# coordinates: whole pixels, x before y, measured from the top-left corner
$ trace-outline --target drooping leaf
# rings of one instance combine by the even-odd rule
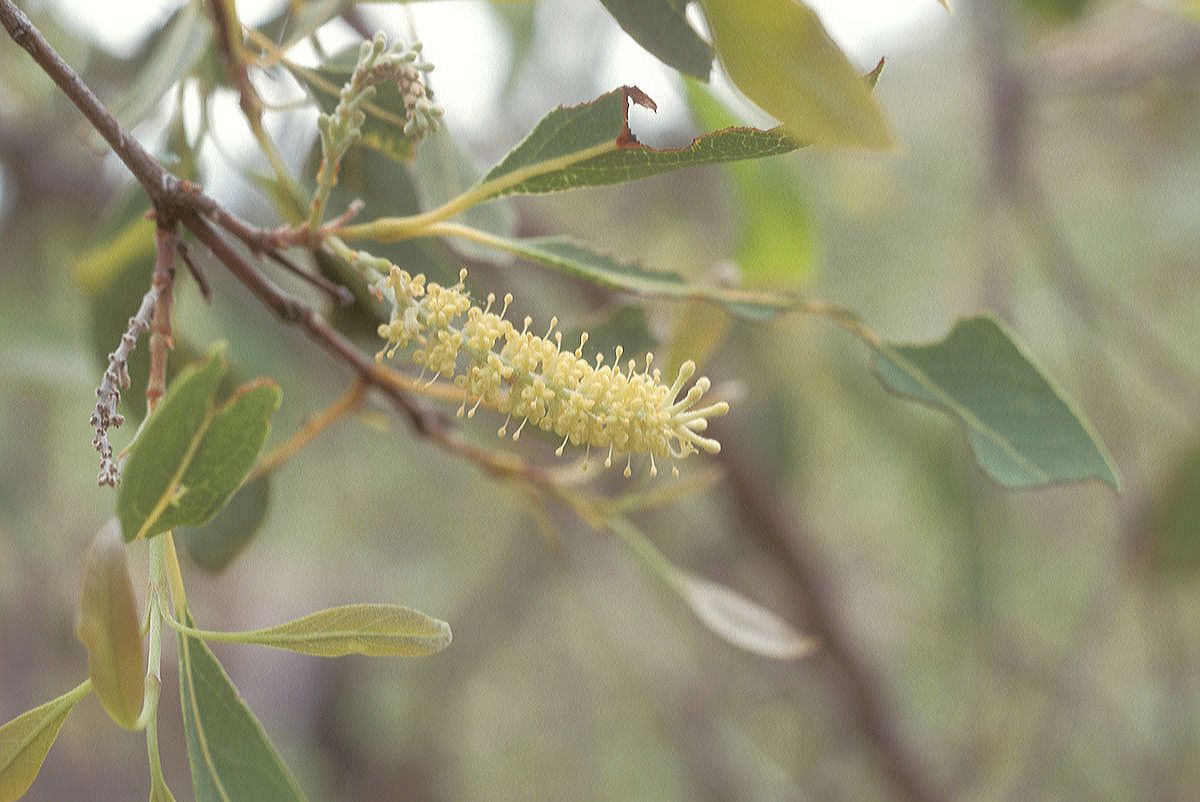
[[[126,550],[118,521],[113,519],[102,527],[91,543],[84,565],[78,636],[87,649],[89,674],[95,693],[111,717],[123,727],[133,729],[139,717],[143,703],[146,660],[136,599],[127,564]]]
[[[204,17],[201,4],[193,0],[187,3],[175,13],[162,36],[157,41],[154,51],[146,65],[138,73],[138,78],[123,96],[112,105],[113,112],[126,129],[146,119],[158,106],[171,87],[193,71],[208,49],[212,35],[212,27]]]
[[[33,783],[63,724],[74,707],[91,689],[91,681],[86,681],[73,690],[10,721],[0,727],[0,802],[14,802],[26,793]]]
[[[448,624],[406,607],[380,604],[356,604],[323,610],[275,627],[238,634],[237,641],[273,647],[321,657],[337,657],[352,654],[375,656],[424,656],[438,652],[450,645],[452,634]]]
[[[691,27],[686,18],[687,0],[601,0],[601,2],[626,33],[661,61],[679,71],[707,81],[711,68],[713,53],[711,46]]]
[[[1171,471],[1164,490],[1145,516],[1145,528],[1151,566],[1160,572],[1181,577],[1192,577],[1200,567],[1200,449],[1193,448]]]
[[[247,706],[212,651],[200,639],[179,635],[180,689],[184,728],[196,802],[295,802],[306,799],[288,769],[271,743],[261,725]],[[184,623],[192,625],[188,616]]]
[[[361,107],[366,114],[359,143],[402,163],[410,161],[415,153],[418,140],[405,135],[403,131],[406,119],[403,99],[395,82],[385,82],[375,86],[375,95]],[[357,59],[358,47],[351,47],[333,56],[316,69],[289,67],[296,80],[304,86],[324,114],[331,114],[338,104],[340,88],[351,78]]]
[[[250,543],[261,528],[269,508],[271,479],[269,475],[265,475],[244,484],[232,497],[227,505],[210,521],[202,527],[180,529],[176,534],[183,544],[192,560],[200,567],[209,572],[217,573],[225,569]]]
[[[734,257],[745,283],[751,286],[764,286],[800,283],[810,276],[817,257],[815,222],[799,180],[785,160],[729,162],[724,168],[731,179],[737,230]],[[698,84],[688,82],[689,103],[700,125],[707,129],[727,127],[734,124],[734,119],[711,94]]]
[[[637,264],[621,261],[612,256],[598,252],[585,244],[566,237],[533,238],[516,240],[488,237],[489,243],[526,259],[546,265],[600,285],[645,297],[703,300],[720,305],[736,315],[753,320],[764,320],[796,306],[798,300],[786,294],[687,284],[678,274],[648,270]]]
[[[719,58],[730,78],[752,101],[781,122],[788,133],[801,140],[823,146],[881,149],[894,144],[882,111],[859,74],[827,32],[815,12],[796,0],[701,0]]]
[[[799,659],[812,653],[818,646],[816,639],[802,635],[776,614],[727,587],[681,571],[678,577],[681,594],[696,615],[710,630],[732,644],[753,653],[777,659]]]
[[[126,540],[146,538],[179,526],[200,526],[213,518],[249,473],[268,433],[270,416],[280,403],[280,390],[274,382],[261,380],[242,386],[221,408],[215,408],[215,394],[226,367],[221,346],[201,365],[188,368],[173,382],[155,415],[149,420],[131,450],[118,494],[117,508]]]
[[[655,110],[655,103],[638,88],[625,85],[594,100],[574,107],[559,107],[547,114],[524,140],[513,149],[470,190],[467,199],[475,203],[505,195],[544,193],[627,182],[686,167],[785,154],[803,146],[800,142],[785,135],[780,129],[731,128],[704,134],[685,147],[674,149],[656,149],[640,144],[627,123],[630,102]]]
[[[959,320],[944,340],[928,345],[875,344],[874,372],[889,391],[949,413],[966,429],[968,442],[981,468],[998,483],[1011,489],[1026,489],[1054,483],[1099,479],[1119,490],[1119,482],[1114,468],[1092,427],[1061,391],[1054,386],[1012,334],[995,318],[984,316]]]
[[[756,654],[777,659],[798,659],[812,653],[818,645],[815,639],[801,635],[780,617],[729,588],[694,575],[672,563],[638,527],[621,515],[611,515],[605,522],[671,589],[678,593],[708,629],[731,644]]]

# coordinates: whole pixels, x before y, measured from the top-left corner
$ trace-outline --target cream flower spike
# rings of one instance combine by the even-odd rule
[[[457,413],[472,418],[481,404],[508,416],[497,434],[506,436],[512,421],[519,421],[512,436],[516,441],[528,424],[564,438],[555,453],[561,457],[567,444],[608,450],[603,465],[611,467],[615,458],[625,457],[624,476],[631,476],[633,456],[648,454],[652,477],[658,473],[656,458],[678,460],[702,450],[714,454],[721,450],[718,441],[702,436],[710,418],[727,414],[729,407],[724,401],[697,408],[698,403],[711,386],[709,380],[702,376],[680,397],[683,388],[696,372],[695,362],[684,362],[671,385],[664,384],[660,370],[652,369],[653,354],[647,354],[641,372],[632,358],[622,367],[623,350],[618,346],[612,366],[598,353],[593,362],[582,357],[588,334],[583,334],[576,350],[564,350],[555,317],[542,337],[531,332],[532,318],[526,317],[519,328],[505,318],[513,296],[506,295],[499,315],[492,311],[497,299],[491,294],[482,308],[465,293],[466,270],[461,271],[457,285],[446,287],[426,280],[424,274],[412,275],[395,266],[371,288],[377,297],[392,304],[391,320],[377,329],[388,345],[376,355],[379,360],[413,344],[412,359],[435,379],[446,376],[469,395]]]

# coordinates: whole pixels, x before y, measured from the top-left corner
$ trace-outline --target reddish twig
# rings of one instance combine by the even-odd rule
[[[150,368],[146,391],[147,415],[154,411],[166,390],[167,353],[173,346],[171,320],[171,312],[173,305],[173,285],[175,273],[175,257],[178,239],[174,224],[159,218],[156,230],[156,259],[152,277],[152,286],[157,292],[151,328],[150,346]]]
[[[353,303],[355,299],[353,293],[347,288],[332,281],[317,273],[309,272],[281,252],[277,251],[267,251],[266,256],[289,272],[325,293],[342,306],[347,306]]]
[[[177,249],[180,256],[192,277],[196,282],[202,296],[206,303],[211,303],[212,299],[212,290],[207,278],[191,258],[190,253],[185,243],[181,239],[177,244]]]

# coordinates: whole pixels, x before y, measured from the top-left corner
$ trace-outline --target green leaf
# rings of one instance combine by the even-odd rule
[[[488,243],[526,259],[546,265],[599,285],[645,297],[701,300],[720,305],[736,315],[752,320],[766,320],[780,312],[794,308],[798,302],[795,297],[780,293],[690,285],[676,274],[649,270],[637,264],[622,261],[594,250],[586,244],[564,237],[534,238],[515,240],[488,237]]]
[[[127,564],[126,548],[121,536],[119,521],[113,519],[101,528],[91,543],[84,565],[78,636],[87,649],[89,674],[95,693],[113,720],[129,730],[135,727],[142,709],[145,685],[146,660],[136,599]]]
[[[186,4],[173,16],[164,33],[157,41],[149,60],[138,73],[138,78],[125,94],[112,105],[112,111],[127,130],[147,118],[159,105],[170,88],[192,72],[208,50],[212,34],[212,27],[204,17],[201,4],[193,1]]]
[[[711,46],[699,36],[686,19],[687,0],[601,0],[601,2],[626,33],[661,61],[679,71],[706,81],[710,73],[713,54]]]
[[[179,526],[198,526],[209,521],[219,512],[250,471],[269,431],[269,418],[280,402],[280,390],[274,382],[261,380],[241,386],[221,408],[214,408],[214,396],[225,370],[222,346],[212,351],[208,360],[197,367],[189,367],[173,382],[156,413],[150,418],[131,450],[118,494],[117,508],[126,540],[149,537]]]
[[[275,627],[250,632],[226,633],[220,639],[273,647],[321,657],[337,657],[352,654],[375,656],[425,656],[439,652],[450,644],[452,635],[448,624],[406,607],[378,604],[356,604],[324,610]]]
[[[270,742],[261,725],[244,702],[214,654],[201,640],[180,634],[179,641],[181,707],[196,802],[289,802],[305,798],[291,774]],[[184,623],[192,624],[189,615]]]
[[[1165,489],[1147,512],[1145,530],[1147,534],[1151,565],[1158,571],[1183,577],[1192,577],[1200,567],[1200,448],[1193,448],[1171,472],[1170,478],[1165,482]]]
[[[701,0],[719,57],[730,78],[752,101],[780,121],[789,134],[810,143],[825,146],[882,149],[894,144],[883,114],[860,75],[825,30],[816,13],[796,0]]]
[[[980,466],[991,478],[1007,488],[1024,489],[1055,483],[1099,479],[1120,490],[1115,468],[1089,423],[1051,382],[1015,338],[999,321],[987,315],[958,321],[944,341],[928,345],[873,344],[876,352],[872,369],[889,391],[949,413],[965,427],[968,441]]]
[[[680,570],[676,578],[681,595],[704,625],[727,642],[752,653],[771,658],[788,660],[802,658],[814,652],[818,645],[816,639],[802,635],[776,614],[727,587]]]
[[[92,682],[86,681],[71,691],[12,720],[0,727],[0,802],[13,802],[23,796],[33,783],[63,724],[74,707],[90,690]]]
[[[181,540],[193,562],[204,570],[214,573],[222,572],[249,544],[260,529],[266,517],[269,505],[271,480],[268,474],[247,483],[236,492],[225,507],[207,524],[197,529],[180,529],[176,534]]]
[[[410,161],[415,153],[418,140],[406,136],[403,132],[406,116],[403,99],[395,82],[385,82],[375,86],[375,95],[361,107],[367,116],[358,143],[402,163]],[[351,47],[339,52],[315,69],[286,65],[299,83],[304,86],[324,114],[332,114],[338,102],[340,89],[351,78],[358,56],[358,47]]]
[[[784,160],[732,162],[724,167],[731,178],[737,227],[735,258],[745,282],[752,286],[777,285],[781,283],[796,284],[809,277],[817,260],[815,223],[798,179]],[[689,103],[700,125],[709,129],[726,127],[735,124],[732,117],[709,92],[695,82],[688,82]]]
[[[505,195],[544,193],[627,182],[686,167],[785,154],[803,146],[777,129],[768,131],[745,127],[724,129],[699,136],[690,145],[676,149],[654,149],[639,143],[627,124],[630,102],[655,110],[656,104],[637,87],[625,86],[603,95],[593,101],[573,107],[559,107],[547,114],[526,137],[469,192],[466,199],[475,203]]]

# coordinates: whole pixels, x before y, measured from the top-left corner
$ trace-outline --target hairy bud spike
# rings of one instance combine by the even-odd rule
[[[392,302],[390,321],[378,328],[388,355],[414,344],[412,359],[425,371],[450,378],[476,402],[469,409],[465,399],[458,413],[470,418],[482,404],[508,415],[496,434],[504,438],[514,417],[521,419],[511,438],[518,441],[527,424],[563,438],[555,453],[561,457],[568,443],[585,446],[589,457],[591,446],[609,449],[603,465],[612,467],[614,453],[627,456],[623,474],[631,477],[633,456],[648,454],[650,476],[658,475],[657,457],[680,459],[702,450],[715,454],[720,444],[697,433],[707,429],[708,418],[727,413],[728,405],[722,401],[700,409],[695,406],[712,385],[707,378],[699,378],[680,398],[680,393],[696,371],[695,362],[684,362],[671,386],[663,384],[659,370],[649,371],[654,358],[647,353],[645,370],[639,374],[632,359],[626,372],[620,362],[625,350],[616,346],[613,365],[605,364],[604,354],[596,353],[591,361],[582,355],[589,336],[581,333],[579,348],[563,352],[555,317],[543,338],[531,332],[532,318],[524,317],[520,329],[503,318],[514,298],[506,293],[500,315],[490,312],[495,297],[489,294],[485,308],[478,307],[465,292],[465,270],[454,287],[428,282],[423,274],[412,275],[394,266],[373,287],[375,296]]]

